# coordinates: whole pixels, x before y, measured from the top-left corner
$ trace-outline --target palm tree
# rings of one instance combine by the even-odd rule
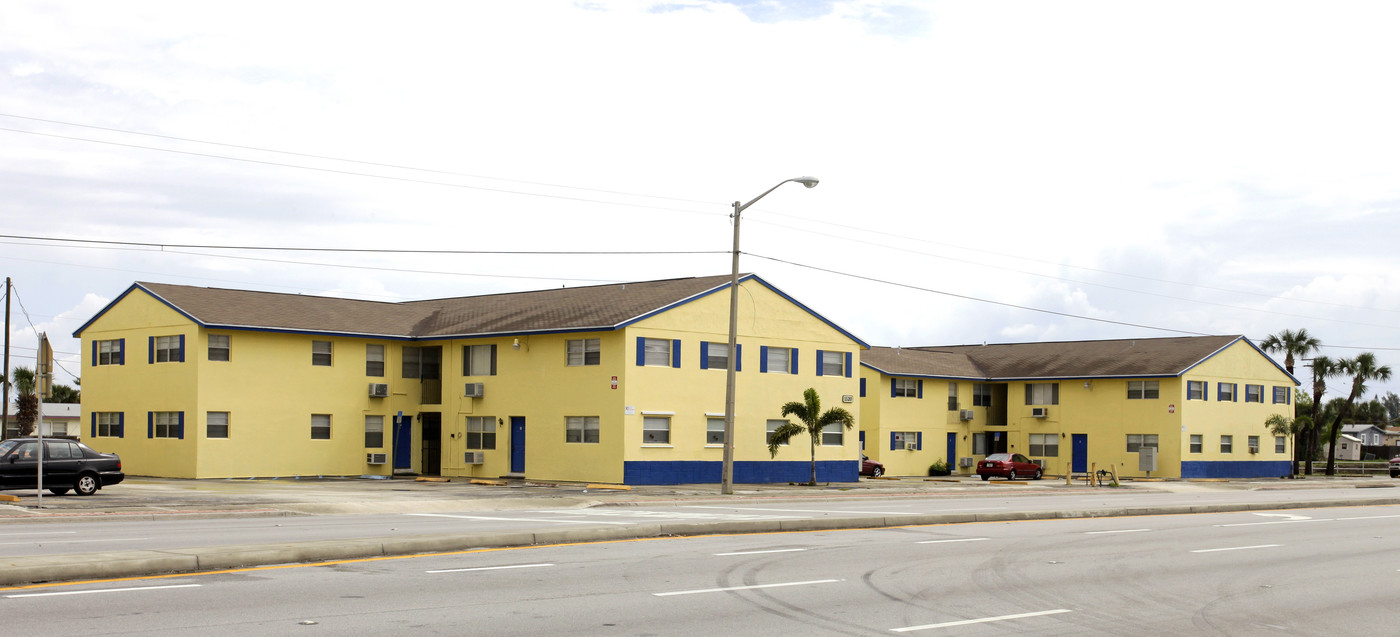
[[[54,384],[51,388],[48,402],[55,403],[64,403],[75,404],[80,402],[80,391],[63,384]]]
[[[1390,366],[1378,365],[1375,355],[1370,352],[1364,352],[1353,358],[1338,362],[1344,374],[1352,376],[1352,389],[1333,425],[1330,435],[1326,475],[1334,475],[1336,443],[1340,423],[1345,419],[1351,417],[1356,399],[1365,391],[1365,382],[1370,381],[1388,382],[1392,376]]]
[[[1323,416],[1324,405],[1322,397],[1326,390],[1326,382],[1327,378],[1342,374],[1338,361],[1334,361],[1327,356],[1315,356],[1311,361],[1313,377],[1312,381],[1313,395],[1310,418],[1311,422],[1306,435],[1308,443],[1305,458],[1305,472],[1308,476],[1313,474],[1313,461],[1317,458],[1320,439],[1320,428],[1324,421]]]
[[[38,397],[35,393],[36,379],[34,371],[26,367],[15,367],[13,374],[13,382],[18,394],[15,400],[17,425],[21,435],[32,435],[33,427],[38,419]]]
[[[1277,334],[1269,336],[1259,345],[1264,351],[1274,353],[1281,353],[1285,354],[1284,367],[1291,376],[1294,372],[1295,355],[1298,358],[1304,358],[1319,349],[1321,345],[1320,340],[1311,336],[1305,328],[1295,331],[1285,329]]]
[[[815,389],[809,388],[804,391],[804,402],[791,401],[782,406],[781,415],[785,417],[791,415],[796,416],[802,424],[788,422],[778,427],[770,436],[768,447],[771,457],[775,457],[780,446],[787,443],[793,437],[804,432],[810,437],[811,477],[808,486],[817,486],[816,472],[815,447],[821,443],[822,430],[829,425],[839,424],[850,430],[854,425],[854,417],[846,410],[837,406],[821,413],[821,401]]]
[[[1311,419],[1306,415],[1290,418],[1280,414],[1274,414],[1266,418],[1265,425],[1273,436],[1287,436],[1293,438],[1295,443],[1290,477],[1296,477],[1298,473],[1300,451],[1297,444],[1300,433],[1307,430],[1311,423]]]

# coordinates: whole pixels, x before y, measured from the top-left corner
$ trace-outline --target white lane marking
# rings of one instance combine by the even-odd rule
[[[758,550],[753,551],[733,552],[712,554],[715,556],[734,556],[790,552],[800,552],[805,551],[808,549],[798,548],[792,548],[788,549]]]
[[[920,541],[916,543],[923,544],[947,543],[962,542],[983,541],[991,538],[960,538],[958,539],[950,539],[932,540]]]
[[[1292,521],[1300,521],[1313,519],[1309,516],[1306,516],[1294,514],[1282,513],[1261,513],[1255,512],[1254,515],[1265,517],[1272,517],[1281,518]]]
[[[1072,612],[1068,609],[1057,609],[1053,610],[1043,611],[1000,616],[923,625],[891,629],[892,632],[907,632],[931,629],[953,627],[992,622]]]
[[[1349,517],[1337,518],[1335,519],[1341,521],[1346,520],[1362,520],[1379,519],[1400,518],[1400,515],[1378,515],[1376,516],[1365,516]]]
[[[905,511],[901,512],[870,511],[862,510],[817,510],[795,509],[764,508],[754,507],[729,507],[694,505],[687,505],[683,508],[718,509],[724,510],[753,511],[788,512],[797,513],[852,513],[882,515],[918,515],[918,513]]]
[[[558,515],[617,517],[669,520],[758,520],[791,519],[797,516],[752,515],[734,514],[672,512],[637,509],[608,510],[602,509],[588,509],[586,510],[549,510],[537,512]]]
[[[8,533],[0,533],[0,537],[22,536],[41,535],[46,536],[64,534],[76,534],[76,531],[64,531],[62,532],[30,532]]]
[[[1243,550],[1278,547],[1282,545],[1276,544],[1267,544],[1265,545],[1259,545],[1210,549],[1192,550],[1191,553],[1203,553],[1227,551]]]
[[[560,520],[545,518],[515,518],[446,514],[416,513],[410,513],[404,515],[427,517],[439,517],[448,518],[493,521],[526,522],[553,522],[564,523],[587,524],[632,525],[632,522],[612,522],[585,520]]]
[[[551,563],[537,563],[533,564],[511,565],[500,566],[479,567],[452,569],[426,570],[425,573],[433,574],[480,571],[484,571],[542,567],[551,567],[556,565]]]
[[[1311,519],[1271,521],[1267,522],[1242,523],[1224,524],[1213,525],[1218,528],[1233,527],[1241,527],[1250,526],[1269,525],[1290,524],[1312,522],[1319,522],[1336,521],[1331,519]]]
[[[1131,529],[1111,530],[1097,531],[1085,532],[1085,534],[1110,534],[1125,533],[1144,532],[1151,531],[1151,529],[1141,528],[1139,529]]]
[[[149,538],[104,538],[102,539],[62,540],[31,540],[19,542],[0,542],[0,546],[7,545],[22,545],[45,544],[67,544],[84,543],[107,542],[138,541],[145,541]]]
[[[39,593],[5,595],[6,598],[21,598],[76,595],[103,593],[140,591],[200,587],[203,585],[197,584],[183,584],[179,585],[171,585],[107,589],[101,589]]]
[[[654,596],[671,596],[718,592],[761,589],[807,585],[840,582],[845,581],[841,579],[827,579],[825,580],[818,580],[772,584],[743,586],[692,590],[657,593],[653,593]]]

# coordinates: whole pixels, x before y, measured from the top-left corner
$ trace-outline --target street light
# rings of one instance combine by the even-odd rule
[[[737,353],[737,325],[740,225],[740,215],[746,209],[784,184],[790,182],[799,183],[809,189],[818,185],[819,179],[807,176],[784,180],[746,203],[734,202],[733,223],[732,275],[731,282],[728,339],[728,362],[726,378],[725,418],[724,435],[722,477],[722,494],[733,495],[733,455],[736,376],[738,358]]]

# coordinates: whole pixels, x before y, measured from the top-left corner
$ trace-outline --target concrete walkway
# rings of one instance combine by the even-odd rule
[[[11,586],[36,583],[223,570],[256,566],[504,547],[668,536],[888,527],[928,524],[1253,510],[1356,505],[1359,501],[1338,496],[1309,497],[1307,491],[1340,487],[1389,489],[1400,482],[1386,478],[1311,478],[1304,480],[1126,481],[1119,487],[1092,487],[1059,479],[1021,482],[954,477],[875,479],[813,487],[790,485],[736,485],[735,496],[720,495],[718,485],[649,486],[626,488],[604,485],[527,482],[479,484],[464,480],[436,482],[334,478],[235,480],[182,480],[134,478],[89,497],[45,495],[42,509],[34,491],[2,492],[20,497],[18,502],[0,502],[0,533],[19,526],[56,522],[100,524],[109,520],[148,520],[233,517],[462,512],[661,505],[680,503],[752,503],[756,501],[892,498],[980,499],[1062,494],[1242,492],[1234,504],[1154,506],[1146,496],[1141,506],[1112,506],[1073,510],[1048,505],[1045,510],[881,516],[660,522],[620,526],[541,528],[521,531],[357,538],[345,540],[192,547],[0,558],[0,585]],[[1298,492],[1286,502],[1249,503],[1243,492],[1281,489]],[[1400,504],[1400,490],[1393,497],[1367,498],[1365,504]]]

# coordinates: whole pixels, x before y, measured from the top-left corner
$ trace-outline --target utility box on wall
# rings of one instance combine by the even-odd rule
[[[1139,464],[1138,471],[1149,472],[1157,471],[1157,448],[1144,446],[1139,448]]]

